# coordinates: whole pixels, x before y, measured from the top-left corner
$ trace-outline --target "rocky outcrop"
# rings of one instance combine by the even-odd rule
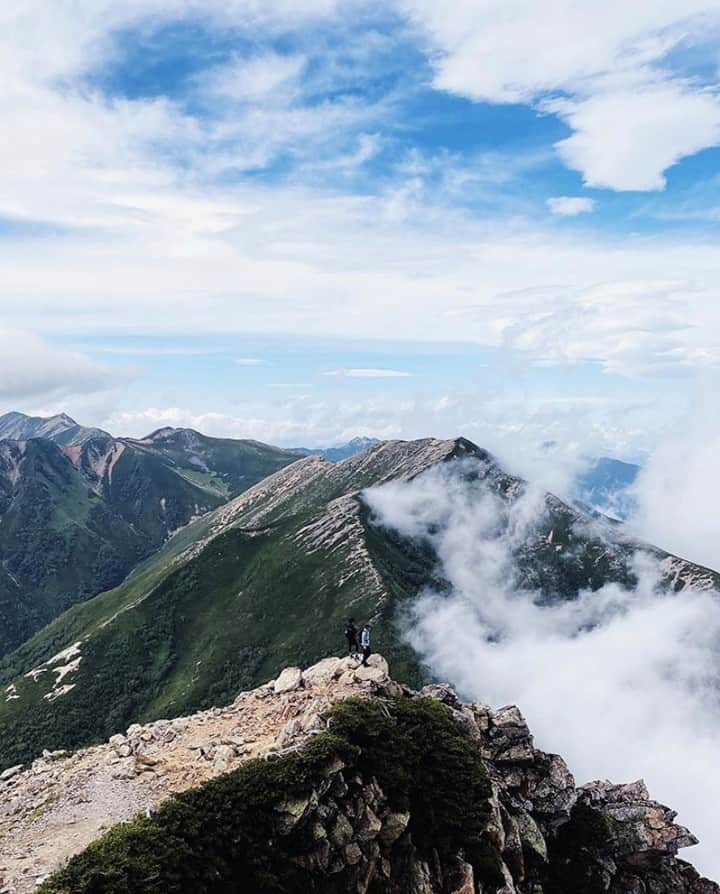
[[[416,693],[391,681],[384,658],[373,655],[367,669],[353,659],[327,658],[308,669],[288,668],[275,680],[239,696],[232,705],[183,718],[132,726],[103,745],[72,754],[47,752],[27,769],[14,768],[0,780],[0,893],[25,894],[113,824],[139,813],[150,814],[172,795],[234,770],[252,757],[293,754],[327,726],[326,718],[333,704],[352,696],[378,700],[384,712],[402,700],[423,698],[442,702],[476,749],[487,774],[489,798],[476,808],[485,818],[483,856],[423,844],[414,833],[413,810],[400,809],[377,778],[345,754],[326,762],[301,796],[289,796],[267,804],[280,850],[298,870],[310,874],[316,891],[400,894],[595,894],[720,894],[720,889],[676,857],[678,850],[696,843],[692,834],[675,823],[675,812],[652,800],[643,782],[620,785],[599,781],[578,788],[562,757],[537,750],[520,709],[511,705],[495,711],[480,703],[462,704],[450,686],[433,684]]]

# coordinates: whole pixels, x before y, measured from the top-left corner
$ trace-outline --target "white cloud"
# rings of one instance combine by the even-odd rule
[[[93,354],[166,356],[200,356],[227,353],[227,348],[210,347],[154,345],[150,344],[146,345],[139,344],[135,345],[122,345],[96,344],[91,342],[84,345],[81,349],[88,353]]]
[[[592,212],[595,206],[595,202],[592,198],[583,197],[556,196],[547,199],[547,206],[553,214],[564,216],[576,216],[580,214]]]
[[[96,363],[82,353],[54,348],[38,336],[30,332],[0,328],[0,400],[10,409],[17,409],[21,406],[35,406],[48,401],[105,391],[128,379],[128,371],[112,371]]]
[[[704,396],[697,396],[688,412],[668,426],[652,455],[643,468],[633,492],[639,508],[631,523],[644,538],[670,551],[686,556],[694,561],[716,569],[720,568],[720,417],[717,407],[716,390],[713,386]]]
[[[576,101],[559,101],[547,105],[559,113],[573,129],[573,134],[557,144],[558,152],[567,166],[582,173],[585,185],[620,190],[662,190],[665,186],[664,172],[682,158],[696,153],[702,149],[720,144],[720,102],[714,94],[694,91],[687,85],[677,81],[647,85],[632,85],[629,89],[608,91]]]
[[[514,555],[532,535],[543,511],[542,495],[533,488],[510,508],[490,492],[462,481],[456,468],[423,474],[409,483],[393,483],[365,493],[379,521],[409,536],[429,538],[441,561],[441,574],[452,584],[450,593],[425,592],[407,618],[406,635],[437,675],[454,683],[466,697],[494,705],[519,704],[541,749],[562,753],[580,783],[603,777],[623,782],[645,777],[652,795],[679,811],[679,820],[698,835],[702,845],[681,854],[711,876],[720,874],[720,858],[716,846],[716,807],[720,793],[716,754],[720,723],[716,662],[717,641],[720,636],[720,601],[717,594],[691,591],[675,594],[658,589],[658,569],[646,555],[636,557],[637,589],[631,592],[611,583],[596,592],[582,592],[577,600],[545,599],[521,585]]]
[[[586,456],[611,455],[636,459],[638,454],[646,455],[672,419],[679,417],[679,409],[668,400],[660,407],[631,400],[577,399],[530,401],[526,398],[503,399],[492,396],[492,389],[483,396],[475,388],[467,392],[393,398],[380,394],[340,400],[328,399],[307,383],[280,382],[267,385],[279,394],[233,403],[232,412],[213,411],[201,405],[197,408],[164,406],[108,411],[107,404],[89,409],[73,405],[73,416],[117,434],[141,435],[165,425],[189,426],[219,437],[251,437],[285,446],[342,443],[363,432],[382,439],[411,439],[431,436],[445,438],[464,436],[501,457],[514,473],[541,483],[547,489],[564,496],[570,493],[576,473],[587,464]]]
[[[329,370],[325,371],[322,375],[336,377],[363,378],[392,378],[409,377],[413,375],[408,372],[393,369],[371,368],[340,368],[342,369]]]
[[[265,361],[259,358],[251,357],[243,357],[239,358],[235,358],[234,361],[237,365],[244,366],[255,366],[262,365]]]
[[[105,423],[109,431],[118,436],[142,437],[152,431],[162,427],[192,428],[210,436],[257,440],[284,446],[298,446],[311,437],[313,443],[317,443],[314,426],[307,420],[293,414],[282,418],[269,418],[259,412],[255,415],[233,416],[218,412],[194,412],[188,409],[175,407],[151,407],[144,410],[132,411],[117,411],[109,415]]]
[[[500,323],[503,342],[506,347],[521,351],[543,364],[575,363],[595,359],[608,372],[629,376],[652,377],[687,371],[699,366],[716,367],[720,364],[720,350],[704,344],[701,319],[704,313],[703,296],[696,295],[692,282],[652,281],[601,284],[575,293],[562,295],[562,290],[549,290],[543,302],[541,293],[509,295],[509,304],[516,307],[515,315]]]
[[[720,26],[720,12],[713,0],[665,0],[640,0],[630,5],[618,0],[597,4],[579,4],[566,0],[543,6],[541,13],[535,0],[518,0],[510,6],[500,0],[467,0],[453,5],[452,15],[431,0],[404,0],[403,6],[420,26],[435,51],[436,87],[480,101],[536,103],[559,92],[571,98],[544,104],[544,108],[559,112],[576,132],[557,147],[567,165],[582,172],[588,184],[619,190],[663,189],[663,172],[681,158],[719,143],[719,111],[716,96],[705,91],[703,84],[661,68],[669,52],[681,42],[686,49],[707,40],[708,32]]]
[[[343,100],[335,103],[296,103],[291,90],[280,102],[248,102],[242,113],[203,121],[168,99],[109,100],[75,78],[114,52],[112,29],[198,14],[235,27],[292,28],[300,19],[351,13],[358,6],[318,1],[293,11],[292,4],[208,3],[138,0],[119,6],[104,2],[79,4],[82,15],[66,15],[62,5],[24,4],[22,10],[0,10],[0,54],[8,76],[0,107],[12,139],[0,144],[0,214],[11,224],[0,241],[0,301],[4,325],[55,332],[202,333],[221,331],[365,337],[386,333],[400,339],[467,342],[522,350],[530,361],[574,363],[595,359],[609,371],[630,375],[669,374],[716,367],[720,340],[720,278],[715,241],[681,237],[594,239],[544,231],[520,219],[482,219],[453,207],[474,173],[453,165],[436,194],[428,186],[428,160],[408,158],[401,174],[377,192],[341,194],[327,186],[269,185],[240,180],[235,173],[270,163],[279,153],[290,152],[306,164],[360,166],[383,146],[378,126],[391,118],[392,106]],[[566,9],[573,29],[601,46],[590,68],[605,69],[618,52],[625,60],[626,33],[644,34],[660,13],[634,6],[586,29],[588,10],[579,15],[583,29]],[[476,39],[478,10],[491,35],[499,27],[499,4],[465,4],[426,25],[446,49]],[[58,231],[52,240],[13,235],[12,222],[43,222]],[[528,26],[523,4],[504,26],[527,43],[537,28]],[[666,313],[666,282],[678,283],[674,313],[688,324],[655,325]],[[487,170],[473,172],[495,189],[512,166],[495,157]],[[600,310],[585,299],[599,289],[619,296]],[[552,83],[579,76],[574,51]],[[268,68],[298,65],[296,57],[257,56]],[[661,50],[634,39],[645,60]],[[532,67],[522,82],[532,84],[541,76]],[[265,72],[263,83],[286,83]],[[577,59],[594,59],[583,47]],[[359,55],[356,67],[372,63]],[[670,24],[676,12],[662,12]]]
[[[480,100],[495,102],[527,102],[548,91],[560,90],[573,92],[590,79],[612,72],[631,71],[662,60],[668,51],[682,39],[687,41],[706,35],[708,27],[717,21],[717,6],[710,0],[639,0],[630,6],[619,0],[610,0],[603,4],[577,4],[570,0],[558,0],[539,9],[536,0],[517,0],[509,5],[501,0],[458,0],[450,13],[432,0],[404,0],[402,5],[415,20],[439,52],[435,57],[437,86]]]
[[[219,98],[248,102],[269,101],[280,92],[284,101],[296,89],[297,81],[307,60],[302,56],[291,55],[285,56],[275,53],[270,53],[249,58],[237,58],[219,67],[208,70],[201,75],[199,81],[200,88]]]

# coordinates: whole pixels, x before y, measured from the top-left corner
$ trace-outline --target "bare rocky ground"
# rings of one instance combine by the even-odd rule
[[[319,724],[319,716],[333,701],[355,695],[370,695],[376,684],[388,682],[386,661],[379,655],[374,655],[367,670],[353,659],[328,658],[302,673],[298,668],[287,668],[276,680],[241,695],[228,707],[210,709],[191,716],[131,726],[126,733],[112,736],[109,742],[72,753],[46,752],[28,768],[10,768],[0,781],[0,894],[25,894],[116,823],[155,808],[170,796],[237,768],[243,761],[289,747]]]

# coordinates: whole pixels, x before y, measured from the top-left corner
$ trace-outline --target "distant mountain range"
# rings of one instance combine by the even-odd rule
[[[191,430],[162,429],[143,439],[115,438],[100,429],[83,427],[64,414],[43,420],[12,412],[0,418],[0,619],[0,655],[15,647],[71,605],[117,585],[141,561],[157,550],[176,530],[298,458],[295,454],[256,442],[209,438]]]
[[[636,501],[631,489],[635,483],[641,470],[641,466],[606,457],[602,457],[593,461],[586,471],[579,476],[575,484],[577,498],[609,516],[622,520],[629,518],[636,508]]]
[[[342,647],[341,631],[347,615],[378,621],[374,646],[389,658],[399,679],[418,685],[425,673],[395,625],[399,610],[429,584],[441,591],[447,583],[438,579],[438,559],[427,540],[411,540],[375,523],[362,493],[368,487],[412,478],[439,464],[462,476],[479,498],[490,490],[510,507],[525,491],[527,483],[505,472],[492,455],[466,440],[427,440],[381,443],[362,453],[334,464],[314,455],[291,463],[183,529],[119,586],[69,610],[0,663],[0,682],[6,695],[0,698],[0,754],[7,765],[26,760],[40,748],[72,747],[103,738],[135,721],[174,716],[230,700],[239,689],[252,687],[290,664],[306,665]],[[718,574],[628,538],[619,525],[546,494],[539,519],[513,556],[521,586],[539,590],[549,598],[573,598],[583,589],[595,590],[612,581],[631,588],[636,582],[633,558],[639,549],[659,560],[666,584],[680,590],[686,586],[718,587]],[[160,432],[131,448],[167,459],[166,436],[172,444],[199,436]]]
[[[295,453],[302,456],[317,455],[321,456],[330,461],[334,462],[349,458],[365,451],[375,446],[380,443],[379,439],[371,437],[355,437],[347,443],[327,448],[291,448],[291,452]]]

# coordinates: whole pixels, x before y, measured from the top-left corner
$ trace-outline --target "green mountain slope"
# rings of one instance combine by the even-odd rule
[[[462,439],[455,441],[390,442],[337,464],[312,456],[287,467],[183,530],[120,586],[66,612],[0,664],[0,753],[6,765],[22,761],[39,749],[74,746],[110,735],[134,721],[176,715],[231,700],[236,692],[273,677],[285,665],[310,663],[342,647],[341,629],[348,614],[375,621],[374,646],[390,658],[398,678],[416,684],[423,675],[415,657],[402,641],[395,623],[401,607],[431,581],[436,587],[436,559],[428,543],[406,539],[374,523],[361,494],[364,488],[400,478],[409,478],[438,463],[451,463],[479,492],[488,487],[510,502],[521,493],[525,483],[505,473],[487,453]],[[632,556],[639,545],[664,561],[666,579],[679,589],[689,582],[716,587],[720,581],[714,573],[625,539],[617,527],[577,510],[548,494],[538,526],[518,548],[516,559],[521,581],[546,593],[549,598],[571,598],[586,586],[595,589],[610,581],[633,585]]]
[[[115,439],[104,433],[67,445],[48,438],[0,442],[0,628],[0,655],[15,647],[70,606],[119,584],[134,566],[157,550],[174,531],[297,458],[291,454],[259,443],[206,438],[191,432],[174,432],[163,437],[154,436],[145,440]]]

